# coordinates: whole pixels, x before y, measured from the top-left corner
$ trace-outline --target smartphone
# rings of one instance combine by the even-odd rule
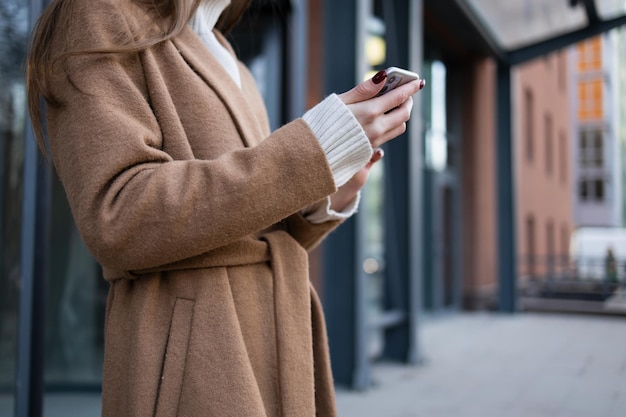
[[[396,67],[390,67],[386,69],[387,76],[385,84],[381,90],[376,96],[380,96],[400,86],[412,81],[421,79],[417,73],[406,70]]]

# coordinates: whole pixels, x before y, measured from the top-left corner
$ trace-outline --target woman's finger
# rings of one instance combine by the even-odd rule
[[[406,132],[407,124],[403,123],[396,126],[382,135],[378,137],[376,141],[377,145],[374,146],[380,146],[385,143],[401,135]]]
[[[392,139],[406,131],[406,123],[410,118],[413,105],[413,95],[424,87],[425,81],[417,80],[401,86],[382,96],[352,103],[347,105],[363,129],[373,147],[377,147]],[[344,94],[344,99],[348,100],[374,93],[373,89],[365,93],[359,90],[359,86],[367,90],[373,83],[372,78]]]
[[[384,151],[379,148],[374,151],[370,160],[366,165],[366,168],[369,169],[377,162],[381,160],[384,156]]]
[[[347,105],[356,103],[374,98],[380,91],[384,85],[384,82],[387,77],[386,70],[381,70],[371,78],[362,82],[350,90],[337,96]]]
[[[395,109],[373,120],[372,123],[362,125],[365,132],[373,146],[380,146],[385,142],[393,138],[388,135],[389,131],[396,131],[396,128],[406,123],[410,118],[413,105],[413,101],[411,97],[408,100]]]
[[[423,80],[416,80],[401,86],[382,96],[375,98],[371,103],[383,112],[381,113],[386,113],[400,106],[408,100],[415,94],[423,88]]]
[[[415,81],[404,85],[384,95],[368,100],[347,105],[362,125],[373,122],[377,118],[382,116],[401,106],[412,98],[412,95],[421,89],[420,81]]]

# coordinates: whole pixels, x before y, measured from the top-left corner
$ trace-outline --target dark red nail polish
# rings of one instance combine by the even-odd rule
[[[379,159],[384,157],[384,151],[381,149],[377,149],[376,152],[377,156],[378,154]]]
[[[372,80],[374,83],[375,84],[379,84],[387,78],[387,75],[386,70],[381,70],[373,76]]]
[[[421,79],[423,80],[420,80],[420,90],[424,88],[426,84],[426,80],[425,79]]]

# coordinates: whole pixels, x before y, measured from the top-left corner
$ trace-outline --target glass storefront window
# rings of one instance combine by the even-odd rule
[[[2,0],[0,4],[0,87],[0,156],[0,417],[13,416],[15,407],[15,381],[17,345],[17,322],[20,279],[21,216],[22,212],[24,144],[25,126],[25,88],[22,62],[25,58],[28,27],[27,1],[22,0]]]
[[[372,360],[382,356],[385,345],[384,329],[382,325],[385,314],[385,283],[386,279],[385,262],[385,226],[384,222],[385,160],[383,159],[372,166],[367,184],[363,190],[359,210],[363,219],[363,235],[362,239],[363,251],[363,257],[361,267],[365,276],[365,318],[368,329],[368,335],[367,356]],[[373,2],[371,13],[368,17],[366,27],[366,38],[363,51],[367,66],[363,79],[371,78],[376,72],[387,67],[387,41],[388,35],[384,17],[383,2],[378,0]]]
[[[107,284],[101,276],[100,268],[89,253],[82,240],[73,221],[65,195],[60,183],[56,179],[52,186],[51,229],[48,261],[49,269],[47,291],[45,381],[49,391],[65,390],[70,391],[76,388],[98,390],[101,382],[101,373],[103,353],[103,331]]]
[[[431,114],[430,127],[426,134],[426,162],[428,167],[437,172],[441,172],[449,166],[451,160],[448,156],[449,145],[447,135],[446,100],[446,66],[440,61],[434,61],[431,66],[430,71],[431,90],[430,103]]]
[[[102,278],[101,269],[89,253],[80,236],[72,218],[65,194],[55,176],[52,185],[50,236],[48,260],[48,275],[46,309],[46,349],[44,378],[46,390],[44,400],[44,417],[53,417],[70,415],[93,416],[99,415],[101,404],[100,391],[102,375],[104,318],[108,283]],[[73,411],[81,409],[80,414]]]
[[[56,401],[61,396],[67,400],[69,393],[88,390],[99,391],[101,382],[103,320],[107,284],[100,276],[100,270],[85,248],[73,223],[63,190],[58,183],[54,183],[52,192],[51,235],[47,289],[45,381],[46,385],[45,416],[67,415],[77,401]],[[0,417],[13,417],[15,413],[18,316],[22,278],[21,263],[21,245],[24,184],[24,156],[27,120],[26,95],[24,69],[29,33],[29,3],[25,0],[1,0],[0,5]],[[99,413],[98,396],[89,408]],[[28,322],[18,326],[29,326]]]
[[[272,130],[276,129],[288,120],[284,120],[286,112],[285,91],[286,84],[283,72],[286,63],[284,58],[286,45],[284,39],[286,30],[284,20],[275,18],[276,7],[283,13],[287,13],[278,2],[273,6],[253,6],[244,18],[245,24],[238,25],[230,35],[236,48],[239,59],[246,64],[252,74],[264,100]],[[256,36],[251,36],[252,32]]]
[[[373,359],[381,356],[384,346],[384,329],[376,324],[380,322],[384,314],[385,247],[384,242],[384,159],[373,165],[367,184],[362,193],[362,200],[360,204],[360,210],[362,214],[366,218],[364,232],[364,252],[365,258],[361,266],[367,277],[366,286],[366,320],[369,325],[369,333],[368,356]]]

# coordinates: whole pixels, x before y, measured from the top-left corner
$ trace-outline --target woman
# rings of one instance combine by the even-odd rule
[[[28,79],[30,109],[41,147],[45,149],[38,103],[45,97],[49,149],[83,239],[102,267],[110,288],[106,311],[103,416],[332,416],[336,414],[322,309],[308,279],[307,251],[354,211],[370,165],[382,156],[371,150],[403,132],[412,107],[411,95],[424,86],[416,82],[374,99],[383,84],[384,72],[340,96],[332,95],[297,120],[270,134],[262,100],[248,71],[235,58],[232,50],[215,25],[227,31],[248,6],[244,2],[223,0],[55,0],[40,18],[31,43]]]

